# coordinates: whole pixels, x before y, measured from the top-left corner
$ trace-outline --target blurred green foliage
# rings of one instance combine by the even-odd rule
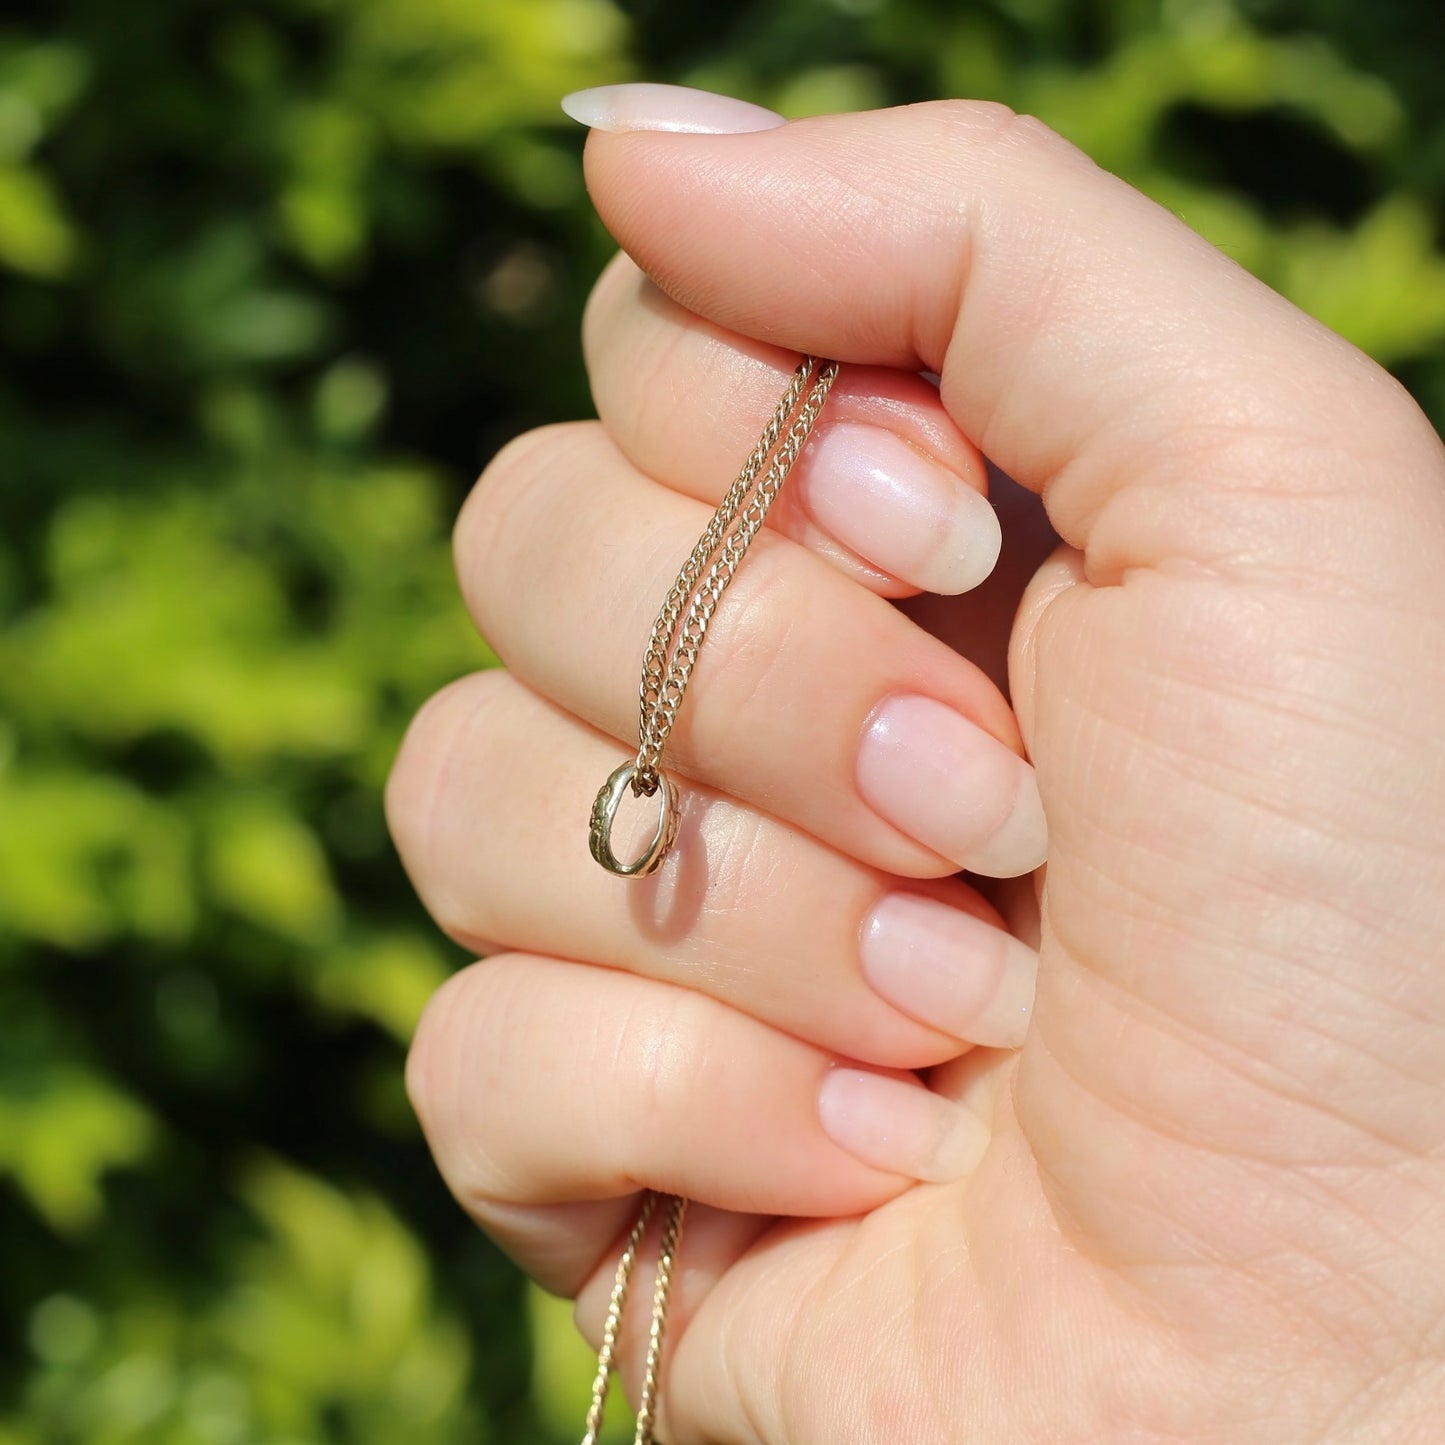
[[[379,790],[406,719],[432,689],[490,658],[461,613],[450,576],[447,527],[472,475],[500,441],[531,424],[587,410],[575,329],[585,291],[608,249],[585,204],[577,135],[555,109],[565,90],[640,74],[732,91],[795,114],[948,95],[991,96],[1039,114],[1405,377],[1438,421],[1445,415],[1445,86],[1445,10],[1427,0],[760,0],[738,5],[551,0],[20,0],[0,26],[0,1255],[0,1445],[223,1445],[574,1439],[588,1372],[562,1307],[528,1293],[443,1194],[413,1125],[400,1082],[405,1042],[425,997],[459,960],[423,919],[385,841]]]

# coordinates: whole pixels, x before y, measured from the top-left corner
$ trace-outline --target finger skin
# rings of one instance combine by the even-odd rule
[[[563,1204],[629,1195],[644,1187],[685,1194],[724,1209],[763,1214],[833,1215],[863,1211],[900,1192],[906,1181],[862,1164],[830,1141],[818,1122],[815,1101],[822,1078],[840,1060],[695,992],[609,970],[531,955],[504,954],[462,971],[439,991],[424,1014],[408,1061],[407,1088],[437,1162],[454,1193],[468,1207]]]
[[[817,117],[742,137],[591,133],[586,152],[588,186],[602,219],[632,258],[679,305],[721,327],[787,349],[940,374],[943,403],[964,433],[1010,476],[1048,495],[1051,519],[1063,538],[1082,547],[1105,506],[1128,494],[1129,506],[1110,505],[1111,523],[1161,483],[1174,492],[1136,561],[1257,547],[1248,519],[1194,514],[1191,459],[1209,439],[1243,425],[1300,440],[1331,434],[1340,421],[1395,448],[1402,434],[1424,467],[1436,451],[1434,434],[1403,390],[1364,356],[1265,287],[1180,222],[1033,119],[985,102],[937,102],[874,113]],[[1274,487],[1308,490],[1318,481],[1317,457],[1301,446],[1296,467],[1275,477]],[[1429,475],[1417,469],[1376,483],[1419,493]],[[807,265],[779,263],[806,254]]]
[[[958,1441],[1430,1441],[1438,1431],[1445,1239],[1441,1231],[1445,792],[1435,722],[1445,705],[1444,476],[1436,443],[1392,382],[1038,126],[988,108],[954,107],[808,122],[760,136],[595,138],[588,161],[600,206],[633,255],[680,304],[747,335],[872,363],[943,370],[945,400],[972,439],[1046,499],[1055,528],[1075,548],[1042,573],[1025,607],[1013,658],[1029,738],[1057,833],[1044,894],[1040,1011],[984,1165],[964,1186],[908,1191],[862,1218],[770,1231],[716,1286],[669,1351],[664,1438],[795,1445]]]
[[[1419,720],[1445,707],[1445,608],[1439,559],[1445,539],[1440,442],[1396,383],[1356,351],[1269,291],[1176,220],[1038,125],[995,107],[954,104],[810,120],[747,136],[593,135],[588,176],[600,213],[637,262],[680,304],[724,327],[845,358],[938,370],[943,400],[966,433],[1020,482],[1042,492],[1054,528],[1080,555],[1074,583],[1026,612],[1015,639],[1014,689],[1056,835],[1046,891],[1044,953],[1059,960],[1040,996],[1038,1028],[1052,1040],[1023,1071],[1019,1096],[1078,1161],[1079,1182],[1099,1168],[1084,1096],[1065,1089],[1057,1069],[1082,1069],[1112,1096],[1144,1095],[1222,1142],[1258,1137],[1257,1100],[1327,1158],[1348,1143],[1325,1119],[1301,1136],[1303,1100],[1326,1100],[1369,1139],[1426,1144],[1438,1115],[1445,980],[1426,972],[1445,894],[1445,781],[1422,765]],[[1165,1079],[1131,1069],[1163,1017],[1244,1050],[1243,1092],[1204,1087],[1217,1062],[1169,1066],[1178,1046],[1154,1053]],[[1076,1184],[1077,1207],[1113,1239],[1127,1228],[1109,1194]],[[1134,1006],[1140,1050],[1098,1052],[1096,1040]],[[1433,1022],[1402,1056],[1394,1035],[1405,995]],[[808,240],[808,267],[779,267]],[[1288,1009],[1300,1032],[1280,1035],[1277,1019]],[[723,240],[726,213],[751,217]],[[1372,1000],[1345,1020],[1347,997]]]
[[[436,921],[466,947],[489,940],[488,952],[520,948],[618,968],[694,988],[801,1039],[875,1065],[919,1069],[955,1056],[971,1043],[1017,1044],[1013,1023],[989,1008],[998,992],[999,959],[981,947],[974,971],[957,980],[957,1019],[977,1021],[962,1037],[916,1021],[878,996],[859,967],[863,929],[887,899],[925,897],[998,926],[998,915],[958,879],[906,885],[712,791],[690,786],[684,793],[680,834],[661,872],[626,883],[597,867],[578,827],[595,787],[615,763],[616,745],[548,706],[505,673],[489,672],[466,678],[435,697],[409,730],[387,790],[388,819],[403,863]]]
[[[656,284],[689,312],[772,345],[940,374],[944,405],[980,449],[1042,498],[1070,553],[1041,575],[1014,640],[1013,684],[1054,832],[1045,891],[1039,1008],[1014,1089],[1018,1148],[971,1188],[967,1222],[919,1220],[857,1249],[851,1274],[830,1261],[799,1280],[750,1269],[695,1319],[674,1381],[680,1438],[851,1440],[875,1439],[884,1388],[941,1405],[901,1437],[922,1440],[1416,1438],[1439,1409],[1438,1322],[1445,1314],[1440,1157],[1445,1112],[1445,791],[1435,722],[1445,709],[1445,471],[1438,439],[1400,388],[1367,359],[1262,287],[1178,222],[1034,123],[993,107],[957,104],[810,120],[747,136],[593,135],[588,180],[607,225]],[[834,1328],[861,1277],[875,1280],[873,1319],[906,1324],[883,1341]],[[788,1362],[841,1357],[842,1372],[821,1383]],[[946,1290],[893,1261],[948,1261]],[[874,1214],[881,1230],[913,1207],[909,1196]],[[835,1284],[813,1312],[797,1305],[823,1278]]]
[[[861,796],[856,763],[869,720],[892,697],[917,694],[938,701],[1009,748],[1018,747],[1013,714],[997,689],[977,668],[797,545],[766,530],[758,535],[719,605],[668,745],[669,766],[797,826],[874,867],[919,878],[952,873],[960,866],[887,823]],[[534,432],[496,458],[464,507],[456,529],[457,568],[464,595],[477,625],[511,670],[533,690],[631,747],[636,743],[639,652],[674,576],[712,515],[709,508],[639,476],[595,425],[576,424]],[[971,779],[971,790],[981,798],[1011,799],[1023,785],[1024,773],[1003,749],[992,749],[991,773]],[[1027,871],[1042,859],[1035,852],[1012,859],[1011,871]],[[990,811],[978,847],[1001,821]]]
[[[798,355],[725,331],[688,312],[660,292],[623,252],[605,269],[589,300],[584,323],[584,347],[596,411],[613,442],[638,469],[666,486],[715,505],[755,443],[761,424],[790,380]],[[885,511],[840,539],[834,510],[860,511],[857,495],[844,489],[841,504],[828,498],[840,488],[820,458],[837,427],[852,436],[860,426],[898,439],[950,477],[953,491],[987,492],[987,473],[982,457],[945,412],[936,387],[917,373],[855,365],[842,369],[807,445],[767,522],[882,596],[905,597],[931,586],[940,569],[921,556],[907,579],[898,572],[928,531],[939,545],[959,546],[933,496],[921,496],[907,474],[897,477]]]

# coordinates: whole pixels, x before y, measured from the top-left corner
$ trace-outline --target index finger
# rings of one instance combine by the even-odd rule
[[[1367,452],[1413,434],[1434,465],[1439,443],[1408,395],[1369,359],[1264,286],[1180,221],[1034,120],[989,103],[949,101],[869,113],[818,117],[742,134],[661,134],[649,117],[625,117],[628,134],[608,134],[606,104],[591,105],[597,126],[587,146],[587,179],[601,217],[631,256],[680,305],[744,336],[844,360],[936,372],[949,413],[993,462],[1045,498],[1054,526],[1067,542],[1087,551],[1096,577],[1175,558],[1202,561],[1257,557],[1278,496],[1319,493],[1319,445],[1347,424]],[[1242,491],[1227,464],[1230,439],[1244,432],[1270,437],[1279,457],[1266,485]],[[1425,466],[1369,482],[1400,497],[1429,483]],[[1273,527],[1270,560],[1308,543]],[[1211,484],[1200,484],[1200,455],[1214,458]]]
[[[842,369],[810,439],[767,521],[871,590],[892,598],[924,591],[953,595],[968,591],[988,577],[1001,551],[1000,523],[988,499],[984,458],[946,413],[935,385],[917,373],[882,367],[851,365]],[[733,334],[687,311],[661,292],[624,253],[613,261],[594,288],[584,322],[584,341],[594,401],[610,437],[633,464],[656,481],[700,500],[717,503],[797,363],[794,353]]]

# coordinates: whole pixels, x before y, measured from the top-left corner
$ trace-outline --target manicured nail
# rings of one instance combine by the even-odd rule
[[[1047,851],[1047,830],[1033,769],[1000,742],[941,702],[915,694],[890,697],[870,718],[856,758],[856,781],[862,796],[882,818],[961,867],[992,877],[1014,877],[1040,866]]]
[[[691,88],[653,83],[631,83],[595,87],[564,96],[560,106],[568,116],[587,127],[610,132],[651,131],[704,134],[729,134],[761,131],[783,125],[785,118],[770,110],[738,99]]]
[[[985,580],[1000,555],[1001,535],[997,516],[987,499],[950,471],[884,428],[854,423],[837,423],[820,430],[805,454],[799,489],[812,518],[836,539],[873,565],[923,590],[946,594],[963,593]]]
[[[973,1113],[933,1093],[920,1084],[863,1070],[834,1068],[824,1076],[817,1099],[818,1118],[825,1132],[838,1145],[871,1167],[923,1181],[941,1183],[965,1176],[977,1166],[989,1141],[989,1131]]]
[[[1037,954],[1008,933],[952,906],[918,894],[890,893],[877,904],[863,922],[860,939],[860,961],[863,974],[874,990],[902,1012],[963,1042],[996,1047],[1015,1047],[1023,1042],[1033,1002],[1037,971]]]

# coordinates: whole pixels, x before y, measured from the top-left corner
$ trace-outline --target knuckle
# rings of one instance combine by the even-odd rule
[[[595,422],[557,423],[527,432],[507,443],[484,469],[463,504],[454,527],[452,541],[455,570],[463,592],[478,622],[488,631],[487,618],[500,601],[515,594],[513,583],[520,551],[527,545],[527,505],[537,500],[547,479],[568,474],[568,461],[595,431]]]
[[[1066,157],[1093,165],[1086,155],[1051,127],[1034,115],[1016,110],[1002,102],[960,99],[946,99],[927,103],[923,106],[947,143],[968,145],[972,151],[984,144],[1002,154],[1022,151],[1057,158]]]
[[[639,469],[661,477],[678,467],[680,439],[695,436],[696,395],[715,384],[724,389],[734,385],[729,351],[707,333],[705,325],[666,296],[624,253],[607,268],[589,300],[583,323],[584,345],[597,415],[613,437],[627,438],[626,450]]]
[[[1396,466],[1426,478],[1430,493],[1437,495],[1445,472],[1445,448],[1442,437],[1413,394],[1385,368],[1361,353],[1361,360],[1373,384],[1372,411],[1373,433],[1383,439],[1384,447]]]
[[[944,98],[925,102],[916,108],[941,130],[954,139],[961,139],[965,134],[974,140],[980,135],[996,134],[1007,128],[1020,114],[1010,106],[1000,101],[961,98]]]
[[[435,1154],[442,1156],[465,1121],[458,1117],[458,1106],[467,1092],[461,1088],[457,1069],[459,1054],[456,1044],[471,1013],[471,993],[482,966],[476,964],[450,977],[430,998],[417,1025],[406,1059],[404,1080],[408,1099]]]
[[[619,311],[635,298],[644,274],[625,252],[619,251],[604,269],[593,286],[585,304],[582,321],[583,351],[590,365],[601,360],[614,334]]]
[[[1004,106],[995,118],[993,141],[1000,152],[1013,153],[1019,152],[1055,163],[1065,161],[1085,164],[1092,169],[1095,162],[1041,119],[1029,113],[1013,111]]]
[[[487,674],[472,674],[447,684],[424,703],[407,728],[386,783],[384,797],[385,814],[393,839],[404,859],[419,854],[432,824],[432,815],[452,759],[458,749],[459,734],[464,730],[478,701],[478,694],[486,690],[490,680]]]
[[[497,1051],[488,1044],[513,1032],[517,1013],[526,1014],[526,1002],[514,964],[524,961],[518,956],[504,955],[484,963],[473,964],[447,980],[430,999],[417,1026],[405,1066],[405,1089],[438,1167],[453,1194],[468,1209],[521,1194],[495,1100],[500,1081],[495,1066],[488,1064]]]
[[[638,1131],[652,1131],[656,1137],[665,1137],[675,1129],[686,1129],[698,1099],[709,1096],[708,1080],[715,1068],[713,1044],[717,1006],[707,997],[689,990],[671,988],[656,993],[629,1011],[621,1027],[613,1057],[618,1061],[611,1094],[617,1117],[631,1121]]]
[[[471,898],[465,909],[436,883],[443,872],[433,865],[439,848],[446,847],[449,818],[448,803],[463,767],[473,773],[487,754],[485,742],[489,729],[482,716],[496,708],[509,687],[507,674],[496,670],[471,674],[447,685],[425,703],[409,725],[386,783],[384,801],[386,819],[400,859],[439,927],[451,934],[487,932],[486,921]]]

